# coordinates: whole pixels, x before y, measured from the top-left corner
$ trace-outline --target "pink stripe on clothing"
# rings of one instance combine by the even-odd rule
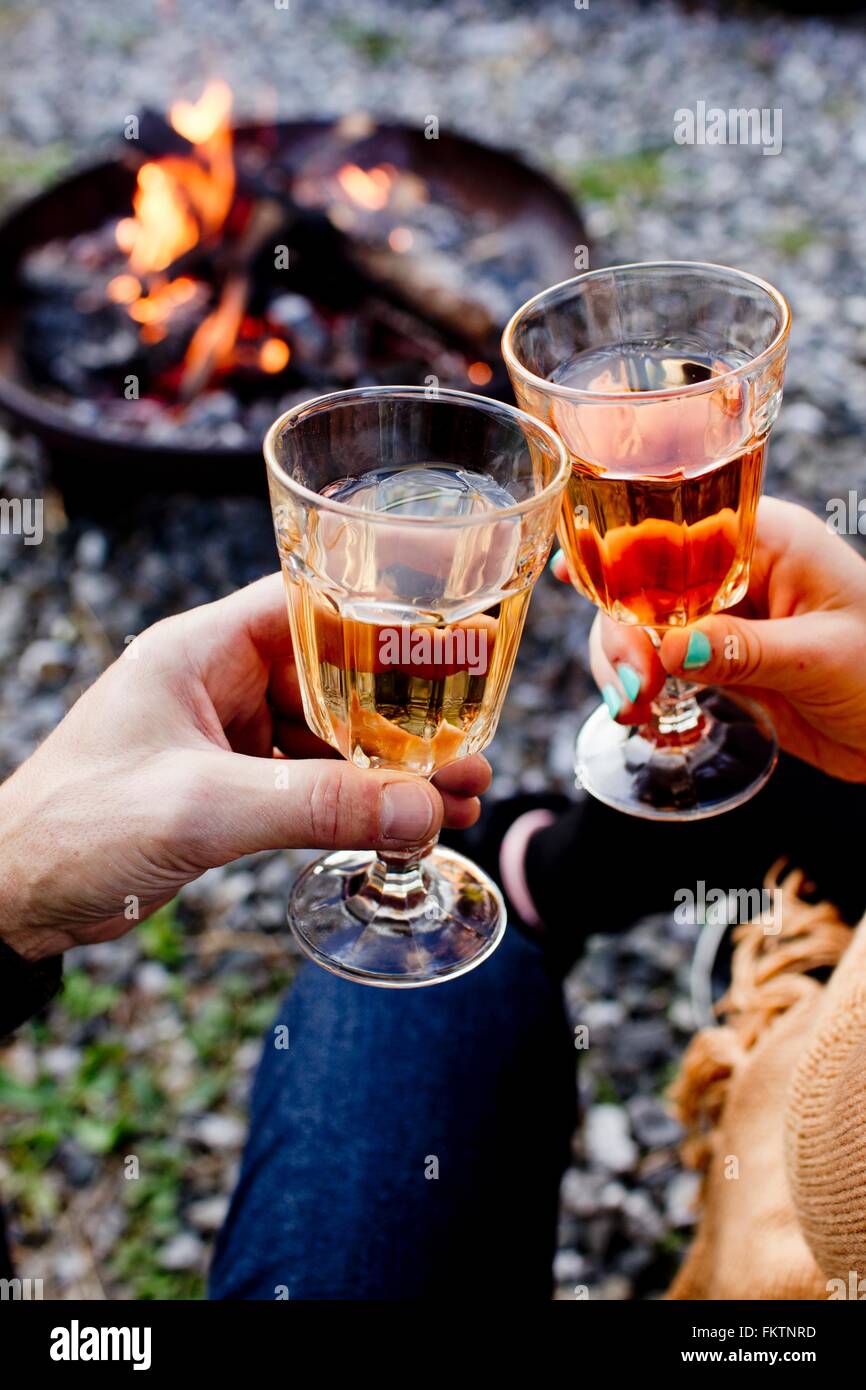
[[[531,897],[525,875],[525,857],[529,838],[539,830],[553,823],[555,816],[551,811],[540,808],[519,816],[510,826],[504,837],[500,848],[499,863],[501,881],[507,895],[521,919],[529,927],[540,927],[542,923]]]

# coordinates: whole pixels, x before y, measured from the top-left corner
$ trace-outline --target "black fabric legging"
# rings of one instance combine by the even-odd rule
[[[771,780],[750,802],[720,816],[691,822],[668,823],[628,817],[586,797],[529,842],[526,867],[529,889],[545,923],[553,924],[548,947],[562,970],[576,958],[588,933],[620,930],[645,914],[674,909],[678,889],[695,889],[697,882],[722,890],[761,888],[767,870],[780,858],[803,870],[811,881],[809,896],[828,898],[852,924],[866,912],[866,786],[835,780],[793,757],[783,755]]]

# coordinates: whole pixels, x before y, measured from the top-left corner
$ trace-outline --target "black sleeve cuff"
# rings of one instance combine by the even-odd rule
[[[8,1036],[24,1022],[45,1007],[58,992],[62,982],[62,954],[31,963],[27,961],[0,938],[0,1040]]]

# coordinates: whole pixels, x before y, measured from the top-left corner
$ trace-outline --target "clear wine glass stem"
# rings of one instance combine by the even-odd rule
[[[686,736],[692,737],[705,730],[706,719],[696,697],[701,687],[695,683],[669,674],[657,698],[652,702],[653,716],[653,729],[660,741],[673,741]],[[646,628],[647,633],[657,650],[661,647],[661,639],[656,629]]]
[[[422,917],[429,916],[429,887],[423,872],[424,860],[436,846],[438,835],[421,846],[411,846],[399,851],[380,851],[365,873],[361,886],[347,899],[347,909],[360,920],[386,922],[391,929],[405,923],[407,927]]]
[[[670,675],[652,706],[657,732],[665,739],[683,736],[704,728],[705,717],[695,697],[699,686]]]

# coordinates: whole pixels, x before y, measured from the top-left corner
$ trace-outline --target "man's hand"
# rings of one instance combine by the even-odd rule
[[[477,798],[490,784],[490,768],[481,756],[470,757],[440,772],[434,787],[415,775],[361,770],[344,761],[310,732],[304,721],[280,575],[273,575],[223,600],[160,622],[142,634],[83,696],[43,744],[0,789],[0,935],[21,955],[34,960],[76,944],[111,939],[129,930],[206,869],[255,851],[292,847],[396,848],[430,839],[444,822],[457,829],[471,825],[480,813]]]

